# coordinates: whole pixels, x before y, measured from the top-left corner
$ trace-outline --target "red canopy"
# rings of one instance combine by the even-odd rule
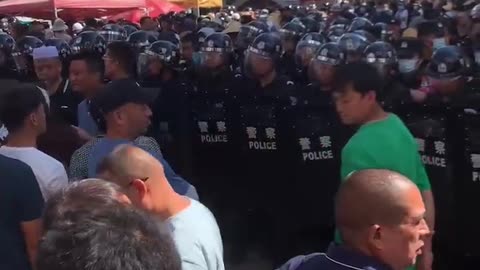
[[[53,18],[55,14],[54,10],[56,9],[60,18],[69,17],[100,16],[104,16],[112,14],[116,14],[120,12],[135,9],[146,6],[145,0],[7,0],[0,2],[0,13],[14,15],[20,15],[41,18]]]
[[[109,20],[113,20],[115,21],[122,18],[133,22],[139,22],[140,18],[147,15],[151,17],[157,17],[162,14],[165,14],[172,11],[175,12],[179,12],[184,10],[184,8],[174,4],[170,3],[165,0],[146,0],[147,9],[140,9],[129,11],[122,12],[118,14],[108,17]]]

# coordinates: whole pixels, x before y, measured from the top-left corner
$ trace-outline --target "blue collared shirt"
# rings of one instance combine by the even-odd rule
[[[392,268],[372,257],[364,255],[358,252],[341,245],[332,244],[326,253],[317,255],[310,258],[301,264],[296,270],[317,270],[321,269],[336,270],[342,270],[346,269],[351,270],[392,270]]]

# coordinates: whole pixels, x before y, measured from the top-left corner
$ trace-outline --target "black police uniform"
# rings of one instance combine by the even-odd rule
[[[76,93],[72,90],[70,81],[67,79],[62,79],[62,81],[57,88],[54,93],[50,95],[50,114],[56,114],[66,122],[71,125],[78,125],[78,116],[77,118],[78,110],[78,104],[82,101],[82,97]],[[39,86],[45,89],[44,85],[40,84]]]
[[[170,70],[173,77],[166,81],[159,79],[161,75],[157,78],[147,75],[147,79],[143,80],[142,85],[151,89],[154,100],[152,107],[152,124],[150,132],[160,145],[165,156],[176,170],[181,172],[184,175],[191,175],[188,171],[190,167],[189,139],[188,122],[189,107],[188,102],[188,95],[192,88],[191,84],[183,77],[182,73],[178,70],[180,54],[177,46],[169,41],[156,41],[146,48],[146,52],[139,55],[139,68],[148,68],[149,57],[155,54],[164,66],[162,72],[166,72],[166,68]],[[139,76],[144,78],[145,74],[144,70],[139,69]]]

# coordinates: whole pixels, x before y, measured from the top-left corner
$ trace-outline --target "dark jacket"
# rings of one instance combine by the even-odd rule
[[[335,270],[341,270],[345,269],[348,270],[357,269],[380,270],[392,270],[392,268],[382,263],[376,259],[359,253],[343,246],[332,244],[326,253],[316,254],[301,261],[299,265],[290,261],[284,266],[290,265],[287,269],[282,266],[281,270],[318,270],[322,269]]]

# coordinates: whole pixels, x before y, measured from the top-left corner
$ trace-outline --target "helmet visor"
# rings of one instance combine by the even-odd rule
[[[319,47],[315,45],[303,42],[300,42],[297,46],[295,53],[295,57],[296,63],[298,67],[307,67],[317,51]]]
[[[159,75],[162,71],[163,65],[161,58],[156,54],[155,54],[148,51],[146,52],[141,53],[138,55],[137,64],[137,75],[142,78]]]

